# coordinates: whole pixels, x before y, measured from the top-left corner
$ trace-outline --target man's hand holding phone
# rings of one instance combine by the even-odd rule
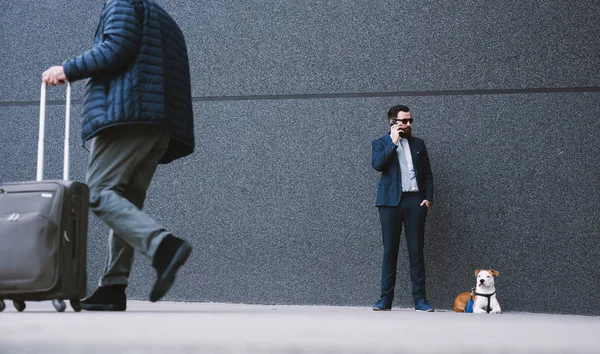
[[[403,136],[405,132],[401,129],[399,123],[398,125],[396,121],[395,120],[391,126],[391,134],[392,140],[397,146],[399,143],[399,139],[400,141],[401,136]]]

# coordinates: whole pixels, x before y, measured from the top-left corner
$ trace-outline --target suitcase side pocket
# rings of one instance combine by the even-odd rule
[[[59,237],[58,232],[58,226],[51,220],[40,213],[32,213],[22,214],[15,213],[0,215],[0,292],[5,293],[10,292],[21,293],[45,291],[52,289],[57,281],[57,258]]]

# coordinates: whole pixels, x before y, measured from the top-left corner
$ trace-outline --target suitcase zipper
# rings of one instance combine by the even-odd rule
[[[51,198],[55,195],[51,192],[39,190],[23,191],[7,191],[3,189],[0,189],[0,194],[37,194],[39,193],[41,197],[47,198]]]

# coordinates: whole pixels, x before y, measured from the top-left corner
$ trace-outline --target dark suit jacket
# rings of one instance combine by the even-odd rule
[[[402,193],[400,167],[398,160],[396,151],[398,146],[394,144],[389,134],[388,134],[372,142],[372,165],[375,170],[382,172],[378,188],[376,202],[376,206],[397,206],[400,202]],[[423,139],[412,137],[408,140],[410,148],[419,191],[422,197],[433,203],[433,179],[426,147]]]

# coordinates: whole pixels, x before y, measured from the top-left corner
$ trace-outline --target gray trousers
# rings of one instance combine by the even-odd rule
[[[134,258],[134,251],[138,251],[152,260],[160,242],[170,233],[141,210],[145,200],[147,191],[160,160],[168,148],[170,136],[158,128],[147,125],[125,125],[105,130],[92,139],[90,158],[86,181],[90,189],[90,210],[111,228],[108,239],[108,255],[105,272],[99,283],[100,286],[123,284],[127,285]]]

